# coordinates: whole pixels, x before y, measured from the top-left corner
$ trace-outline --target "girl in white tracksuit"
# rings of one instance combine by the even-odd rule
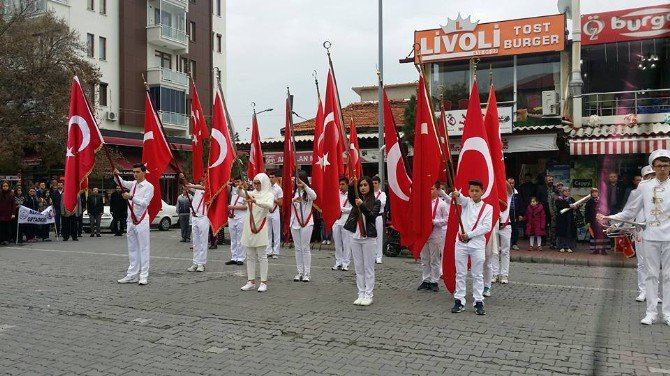
[[[310,282],[311,257],[310,242],[314,223],[312,213],[313,202],[317,197],[315,191],[307,184],[308,178],[306,171],[299,171],[298,178],[296,182],[296,189],[292,200],[290,228],[294,244],[297,270],[298,274],[294,277],[294,281]]]

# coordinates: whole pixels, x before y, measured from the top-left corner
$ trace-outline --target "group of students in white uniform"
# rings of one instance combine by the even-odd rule
[[[472,278],[472,293],[474,313],[484,315],[484,298],[490,296],[492,282],[508,283],[511,233],[509,210],[514,188],[507,183],[507,209],[501,213],[497,229],[492,231],[493,208],[482,200],[483,184],[476,179],[468,183],[468,198],[455,191],[448,195],[437,182],[431,187],[433,230],[421,252],[422,282],[418,290],[439,291],[438,282],[442,275],[442,253],[448,220],[450,202],[455,202],[461,207],[459,228],[455,246],[456,284],[452,313],[462,312],[466,305],[466,276],[469,268]],[[670,151],[661,149],[649,155],[649,165],[642,169],[644,180],[631,195],[622,212],[608,217],[598,214],[598,221],[633,221],[646,223],[646,229],[637,235],[639,301],[647,301],[647,312],[641,323],[647,325],[658,321],[657,302],[662,302],[662,321],[670,326],[670,185],[668,178],[670,171]],[[277,176],[260,173],[253,178],[253,190],[239,178],[234,180],[229,204],[229,227],[231,238],[231,260],[225,264],[247,264],[247,282],[240,290],[265,292],[268,288],[268,257],[277,258],[280,250],[280,222],[279,209],[284,198]],[[353,304],[365,306],[372,304],[375,281],[375,265],[382,262],[381,232],[385,230],[382,215],[387,197],[381,189],[379,178],[364,177],[350,182],[344,177],[339,180],[341,216],[333,225],[332,232],[335,245],[335,264],[331,270],[347,271],[353,257],[358,295]],[[116,177],[127,191],[122,196],[129,201],[128,235],[129,269],[119,283],[148,284],[149,256],[149,221],[146,211],[153,195],[153,186],[144,179],[145,167],[137,164],[132,170],[136,181],[128,182]],[[310,241],[314,224],[313,213],[317,193],[309,186],[307,173],[300,171],[295,184],[291,208],[290,228],[294,243],[297,274],[293,280],[297,282],[309,282],[311,278],[311,256]],[[203,183],[186,185],[192,191],[193,263],[187,270],[193,272],[204,272],[207,258],[207,239],[209,228]],[[658,297],[659,281],[663,284],[664,300]],[[260,267],[260,282],[256,284],[256,260]],[[497,238],[487,242],[487,233]],[[357,183],[358,195],[353,189]]]

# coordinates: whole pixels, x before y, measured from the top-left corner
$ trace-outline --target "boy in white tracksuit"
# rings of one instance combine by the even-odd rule
[[[431,199],[433,229],[429,238],[422,250],[420,255],[422,263],[422,282],[418,289],[419,290],[439,291],[438,282],[441,275],[442,261],[442,251],[444,247],[444,240],[446,233],[446,227],[448,222],[449,210],[449,205],[439,197],[440,187],[440,183],[436,182],[431,188]]]
[[[243,265],[246,258],[246,250],[241,243],[242,230],[247,213],[247,207],[245,197],[238,195],[238,188],[243,190],[241,178],[234,178],[234,186],[231,192],[231,196],[228,213],[228,224],[231,240],[231,259],[224,264],[227,265]]]
[[[315,191],[307,184],[308,176],[304,171],[300,171],[296,184],[297,188],[292,200],[291,211],[291,221],[290,225],[295,251],[296,265],[298,274],[294,277],[294,281],[309,282],[311,277],[310,273],[311,267],[311,255],[310,244],[314,221],[312,214],[312,208],[313,202],[317,197]]]
[[[271,190],[274,196],[274,200],[273,205],[267,216],[268,236],[269,241],[266,250],[266,254],[272,258],[277,259],[280,252],[281,238],[281,226],[280,222],[281,220],[280,209],[282,205],[283,195],[283,191],[280,184],[279,185],[278,173],[268,175],[272,183]]]
[[[470,197],[465,197],[456,191],[451,193],[452,197],[456,198],[457,204],[462,206],[461,218],[464,231],[460,230],[455,243],[456,275],[455,303],[451,313],[458,313],[464,311],[466,290],[466,276],[468,268],[468,257],[471,261],[471,270],[473,289],[473,298],[475,302],[475,313],[479,315],[485,315],[483,300],[483,267],[485,256],[486,234],[491,232],[493,208],[488,204],[482,201],[483,185],[481,181],[473,180],[468,182]]]
[[[375,220],[375,226],[377,233],[375,253],[375,264],[382,264],[383,248],[383,234],[385,226],[384,221],[384,215],[383,215],[386,203],[387,197],[381,186],[381,179],[377,176],[372,177],[374,192],[375,201],[376,200],[380,201],[381,205],[378,217]]]
[[[339,180],[340,195],[339,196],[341,211],[341,217],[337,220],[335,222],[332,229],[333,239],[335,247],[335,254],[336,262],[332,269],[333,270],[340,270],[347,271],[351,258],[351,234],[349,231],[345,231],[343,227],[351,210],[352,206],[348,199],[348,188],[349,182],[346,177],[341,177]]]
[[[207,260],[208,240],[210,224],[207,214],[207,209],[205,199],[204,177],[200,185],[188,184],[186,186],[191,192],[193,198],[191,202],[192,210],[191,214],[193,219],[191,220],[192,228],[191,235],[193,247],[193,258],[192,265],[186,270],[190,272],[204,272]]]
[[[516,192],[508,180],[507,187],[507,207],[505,211],[501,212],[500,216],[498,233],[499,239],[498,245],[499,253],[493,255],[492,264],[492,281],[494,282],[498,281],[502,284],[508,284],[509,275],[511,238],[512,229],[510,221],[510,210],[512,197]]]

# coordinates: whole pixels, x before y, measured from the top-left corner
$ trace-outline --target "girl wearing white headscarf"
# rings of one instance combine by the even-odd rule
[[[253,181],[254,191],[248,192],[243,188],[238,188],[238,194],[242,197],[246,197],[246,202],[249,208],[247,217],[244,222],[241,240],[242,245],[246,247],[247,251],[247,266],[248,282],[240,289],[244,291],[249,291],[256,288],[255,277],[256,258],[260,265],[260,284],[258,288],[259,293],[267,291],[267,283],[268,265],[267,256],[265,252],[268,242],[268,228],[266,225],[267,215],[274,205],[274,195],[271,189],[271,183],[269,177],[264,173],[259,173],[254,177]]]

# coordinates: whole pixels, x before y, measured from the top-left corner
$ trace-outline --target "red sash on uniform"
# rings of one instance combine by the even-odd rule
[[[259,228],[256,228],[255,222],[253,216],[252,210],[253,204],[252,202],[249,202],[249,215],[251,232],[254,234],[258,234],[264,227],[266,223],[267,217],[264,218]]]
[[[475,230],[482,215],[486,205],[486,203],[483,203],[481,208],[478,214],[478,216],[475,223],[474,224],[471,230],[472,231],[474,231]]]
[[[432,213],[432,217],[433,221],[435,219],[438,205],[438,200],[440,199],[435,199],[435,202],[433,206]]]
[[[229,218],[234,218],[234,213],[235,209],[230,209],[228,214]],[[240,196],[238,195],[233,205],[234,206],[236,206],[240,198]]]
[[[130,201],[131,217],[131,219],[134,225],[137,225],[142,222],[146,215],[148,210],[148,208],[146,209],[138,220],[134,212],[134,203],[131,199]],[[138,183],[136,182],[133,189],[132,196],[134,197]]]
[[[311,211],[309,214],[307,218],[304,223],[302,221],[301,223],[300,217],[298,214],[298,212],[295,203],[293,203],[294,213],[297,221],[301,228],[302,228],[306,227],[309,222],[311,218],[313,213]]]

